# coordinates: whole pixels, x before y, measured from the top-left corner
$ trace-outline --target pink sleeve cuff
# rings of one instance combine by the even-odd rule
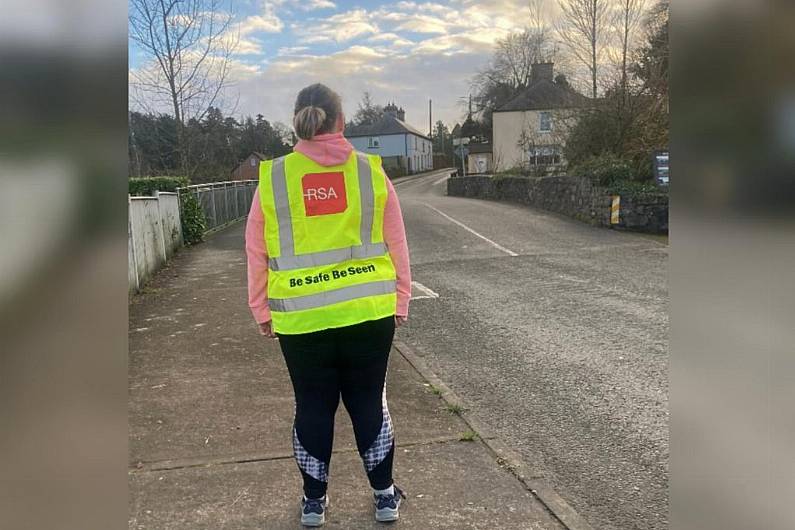
[[[260,324],[265,323],[271,320],[271,313],[268,305],[262,306],[249,306],[252,313],[256,322]]]

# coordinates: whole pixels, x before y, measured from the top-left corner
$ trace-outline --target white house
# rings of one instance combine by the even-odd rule
[[[381,155],[386,171],[392,168],[400,168],[406,173],[415,173],[432,169],[433,163],[432,141],[429,137],[405,122],[405,111],[392,104],[386,106],[384,115],[374,123],[346,128],[344,135],[358,151]]]
[[[496,171],[519,167],[556,165],[563,163],[562,150],[569,127],[578,110],[590,104],[590,99],[575,91],[562,76],[553,78],[553,63],[538,63],[532,65],[530,84],[527,88],[493,112],[493,163]]]

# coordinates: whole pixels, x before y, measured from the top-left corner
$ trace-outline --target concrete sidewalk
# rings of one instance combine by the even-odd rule
[[[208,242],[180,253],[130,305],[129,400],[130,458],[129,485],[129,529],[201,529],[298,528],[298,502],[301,494],[300,477],[292,457],[291,432],[294,406],[289,378],[277,344],[259,335],[247,307],[245,254],[242,223],[214,235]],[[469,427],[434,393],[432,388],[396,349],[392,351],[387,392],[396,432],[395,480],[409,494],[397,526],[404,528],[560,529],[564,526],[512,474],[500,466],[483,442],[462,440]],[[371,495],[355,445],[349,420],[341,404],[338,415],[329,492],[332,502],[327,521],[327,528],[359,529],[384,527],[373,521]]]

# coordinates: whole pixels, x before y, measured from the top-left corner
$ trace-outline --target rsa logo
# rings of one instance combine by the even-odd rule
[[[343,172],[328,172],[326,173],[312,173],[304,175],[302,182],[303,197],[306,215],[311,216],[326,215],[344,212],[347,207],[347,199]]]

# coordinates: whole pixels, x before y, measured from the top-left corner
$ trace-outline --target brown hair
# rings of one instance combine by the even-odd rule
[[[342,113],[342,106],[340,96],[323,84],[317,83],[306,87],[299,92],[295,104],[293,126],[298,137],[305,140],[311,140],[316,134],[328,133],[334,130],[338,118]]]

